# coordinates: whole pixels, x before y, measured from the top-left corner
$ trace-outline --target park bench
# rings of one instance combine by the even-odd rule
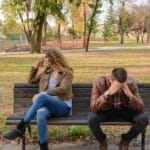
[[[48,122],[49,125],[87,125],[87,116],[89,109],[90,96],[91,94],[92,84],[90,83],[75,83],[77,84],[73,84],[73,91],[74,95],[73,100],[73,114],[71,117],[55,118],[50,119]],[[13,110],[13,114],[10,114],[12,115],[6,117],[6,124],[9,125],[15,125],[20,122],[24,115],[26,113],[32,102],[31,101],[32,96],[39,91],[38,89],[38,85],[36,84],[30,84],[21,83],[17,84],[14,84],[14,93]],[[145,104],[145,108],[144,111],[149,117],[150,115],[150,83],[140,83],[138,85],[140,93],[141,96]],[[103,122],[100,124],[105,125],[131,125],[131,122],[124,122],[123,120],[121,121]],[[144,150],[145,142],[145,130],[141,135],[141,150]],[[25,150],[25,135],[22,139],[22,150]],[[31,124],[36,124],[36,120],[32,120]]]

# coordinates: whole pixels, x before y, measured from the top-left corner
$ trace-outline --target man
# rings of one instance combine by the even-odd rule
[[[148,117],[143,114],[144,105],[138,92],[138,90],[137,85],[135,81],[127,77],[127,71],[123,68],[114,68],[111,73],[111,75],[104,76],[99,78],[94,82],[92,92],[91,98],[90,107],[91,112],[89,112],[88,117],[88,123],[90,128],[97,140],[100,144],[100,150],[107,150],[107,143],[106,136],[99,125],[100,122],[108,121],[112,121],[112,119],[117,119],[121,118],[125,121],[129,121],[133,123],[133,125],[129,131],[125,134],[121,134],[121,139],[119,145],[119,149],[122,150],[128,150],[129,148],[129,144],[133,138],[136,138],[138,134],[142,132],[146,127],[149,121]]]

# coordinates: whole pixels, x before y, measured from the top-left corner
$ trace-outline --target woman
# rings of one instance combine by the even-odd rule
[[[7,139],[12,140],[16,138],[17,137],[22,137],[25,131],[25,128],[31,120],[35,118],[36,115],[37,123],[40,149],[43,150],[48,150],[47,135],[47,124],[46,119],[54,116],[61,117],[66,116],[70,116],[72,111],[72,89],[73,71],[64,58],[64,57],[60,51],[55,49],[49,49],[41,60],[37,63],[35,67],[32,67],[31,71],[29,76],[28,83],[36,83],[40,81],[39,86],[40,93],[34,95],[32,100],[33,102],[28,112],[24,118],[16,127],[16,128],[9,132],[4,134],[4,138]],[[45,67],[45,71],[42,73],[38,75],[36,75],[40,67]]]

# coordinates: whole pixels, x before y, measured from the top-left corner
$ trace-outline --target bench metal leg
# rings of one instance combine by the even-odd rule
[[[145,129],[141,134],[141,150],[145,150],[145,137],[146,127]]]
[[[25,134],[23,134],[23,136],[21,140],[22,140],[22,150],[25,150],[25,143],[26,145],[25,140]]]
[[[26,140],[25,142],[26,138],[25,136],[26,132],[26,128],[25,131],[23,135],[21,141],[22,139],[22,150],[25,150]],[[27,125],[28,131],[31,138],[31,126],[29,125]]]

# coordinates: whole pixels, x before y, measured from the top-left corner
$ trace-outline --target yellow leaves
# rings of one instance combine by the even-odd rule
[[[81,2],[78,8],[76,5],[78,2],[78,0],[75,0],[71,5],[70,3],[71,18],[74,25],[75,32],[76,31],[81,33],[82,31],[83,33],[84,19],[84,15],[85,11],[88,17],[88,13],[90,12],[89,9],[88,3],[90,2],[87,0],[81,0]]]

